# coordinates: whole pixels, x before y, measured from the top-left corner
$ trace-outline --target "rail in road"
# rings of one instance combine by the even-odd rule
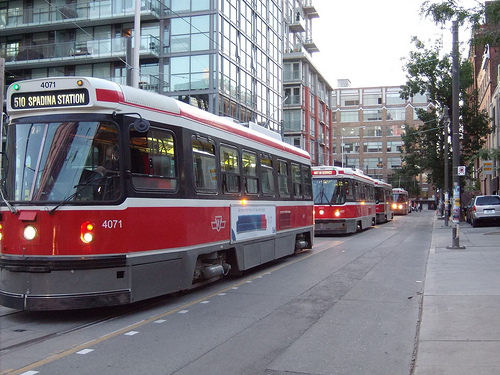
[[[237,278],[229,278],[193,291],[146,301],[128,307],[60,312],[22,312],[1,308],[0,374],[93,374],[104,371],[109,374],[137,373],[141,372],[167,374],[274,374],[283,373],[324,374],[366,374],[410,373],[412,369],[425,270],[432,234],[433,212],[423,212],[397,217],[393,221],[353,235],[316,238],[314,249],[258,268]]]

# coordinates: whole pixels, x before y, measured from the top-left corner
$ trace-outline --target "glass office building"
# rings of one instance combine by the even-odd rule
[[[275,131],[280,131],[281,121],[283,41],[283,23],[282,0],[139,0],[140,7],[139,87],[173,97],[217,114],[231,117],[242,123],[251,121]],[[0,2],[0,55],[6,59],[5,85],[17,80],[53,76],[93,76],[107,79],[123,84],[130,83],[133,39],[135,35],[135,0],[9,0]]]

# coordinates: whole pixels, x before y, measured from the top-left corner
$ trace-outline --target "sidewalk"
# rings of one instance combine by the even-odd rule
[[[447,249],[453,245],[451,227],[444,227],[444,221],[436,218],[434,222],[432,241],[428,262],[424,290],[422,316],[414,375],[500,375],[500,226],[487,226],[472,228],[467,222],[459,222],[459,245],[466,249]]]

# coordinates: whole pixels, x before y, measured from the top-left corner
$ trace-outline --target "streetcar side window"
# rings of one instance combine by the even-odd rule
[[[312,197],[312,175],[310,166],[302,166],[303,187],[304,194],[304,198],[307,199],[311,199]]]
[[[288,167],[286,162],[281,160],[278,160],[277,164],[278,176],[278,187],[279,195],[282,197],[288,197],[290,196],[288,184]]]
[[[262,193],[265,195],[274,195],[274,179],[273,166],[271,158],[261,155],[260,159],[262,179],[261,185],[262,189]]]
[[[349,202],[353,202],[355,201],[354,188],[353,180],[349,179],[345,179],[347,180],[344,180],[345,193],[346,201]]]
[[[192,144],[193,163],[194,181],[196,190],[204,192],[215,193],[217,192],[217,173],[216,162],[215,145],[208,141],[197,139],[193,139]]]
[[[167,131],[156,129],[151,129],[147,132],[142,134],[131,130],[130,141],[130,153],[132,182],[135,187],[140,188],[173,190],[177,188],[177,172],[176,165],[175,144],[173,134]]]
[[[240,185],[239,162],[239,157],[237,149],[231,147],[225,146],[220,146],[220,165],[222,176],[222,187],[224,193],[240,193]]]
[[[291,166],[291,173],[293,188],[293,195],[298,198],[302,197],[301,173],[300,166],[296,164],[292,163]]]
[[[259,193],[259,187],[257,173],[257,158],[256,154],[248,151],[242,151],[242,162],[243,172],[245,187],[245,193],[255,195]]]

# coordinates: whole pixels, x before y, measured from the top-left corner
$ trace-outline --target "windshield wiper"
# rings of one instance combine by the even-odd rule
[[[10,204],[7,200],[4,195],[4,188],[2,183],[0,181],[0,193],[2,200],[6,205],[11,213],[13,214],[17,214],[17,209]]]
[[[74,186],[74,188],[78,188],[74,193],[70,195],[62,201],[49,211],[49,215],[53,213],[56,209],[70,201],[76,196],[83,190],[87,187],[91,185],[96,185],[103,179],[108,177],[101,175],[100,176],[100,172],[95,174],[91,175],[87,180]]]

